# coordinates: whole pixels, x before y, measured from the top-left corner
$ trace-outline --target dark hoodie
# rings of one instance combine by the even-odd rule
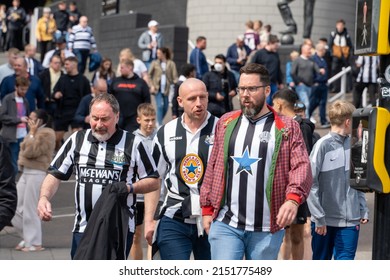
[[[304,119],[297,115],[293,118],[300,124],[300,126],[303,136],[307,151],[309,155],[314,145],[313,138],[314,138],[313,135],[315,127],[315,125],[308,119]]]

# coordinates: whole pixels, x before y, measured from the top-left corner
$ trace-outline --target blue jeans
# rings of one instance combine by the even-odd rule
[[[76,253],[76,251],[80,243],[83,233],[73,233],[72,243],[71,250],[71,259],[73,260]],[[126,256],[128,256],[132,245],[133,240],[133,236],[134,234],[129,231],[128,231],[126,243]]]
[[[192,252],[195,260],[211,260],[210,249],[210,245],[208,241],[208,237],[204,232],[204,236],[198,237],[197,228],[195,224],[188,224],[163,216],[159,224],[157,231],[157,244],[159,248],[160,255],[162,260],[189,260]]]
[[[73,260],[77,249],[79,245],[81,239],[83,235],[83,233],[73,233],[72,243],[71,250],[71,259]]]
[[[273,103],[272,98],[274,94],[278,91],[278,87],[276,83],[272,83],[270,84],[271,90],[271,91],[269,95],[266,100],[267,104],[271,106],[273,105]]]
[[[326,107],[328,95],[328,86],[325,84],[319,84],[314,86],[313,85],[309,101],[310,104],[309,109],[309,115],[307,115],[307,118],[310,118],[316,108],[319,106],[319,110],[321,123],[323,125],[327,123],[328,122],[326,118]]]
[[[74,53],[78,60],[78,72],[82,74],[84,74],[87,64],[88,56],[89,58],[90,50],[88,49],[73,49],[73,53]]]
[[[352,260],[355,258],[358,242],[360,227],[360,225],[349,227],[335,227],[327,226],[327,233],[325,236],[319,235],[315,232],[315,223],[312,222],[311,224],[313,260],[331,260],[333,256],[335,260]]]
[[[169,101],[168,100],[168,96],[165,95],[161,92],[157,92],[157,95],[156,93],[155,97],[157,109],[156,115],[157,113],[157,119],[158,123],[160,126],[163,125],[163,120],[168,110]]]
[[[309,108],[310,104],[309,100],[311,93],[311,87],[301,84],[302,85],[297,85],[295,89],[300,101],[305,104],[306,108],[306,109],[305,113],[307,118],[309,117]]]
[[[68,42],[69,34],[67,31],[64,31],[56,30],[54,34],[55,39],[59,39],[60,37],[64,37],[66,41],[67,42]]]
[[[21,138],[17,139],[17,142],[10,142],[9,145],[11,153],[12,160],[12,164],[14,168],[15,176],[18,172],[18,167],[17,163],[18,157],[20,150],[20,144],[23,140],[25,138]]]
[[[235,228],[219,221],[216,221],[212,223],[209,234],[209,240],[211,248],[211,256],[212,260],[242,260],[245,255],[245,260],[277,260],[279,250],[283,240],[284,234],[284,230],[281,230],[273,234],[269,232],[259,232],[247,231]]]

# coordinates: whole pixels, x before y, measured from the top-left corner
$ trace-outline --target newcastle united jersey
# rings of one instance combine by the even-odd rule
[[[225,204],[216,219],[233,227],[249,231],[270,231],[270,206],[267,201],[266,197],[265,188],[268,177],[275,145],[275,133],[274,116],[271,112],[254,121],[250,120],[244,116],[241,117],[233,131],[228,146],[228,168],[226,184],[226,191]]]
[[[199,198],[199,190],[211,152],[214,140],[214,131],[218,118],[208,113],[207,118],[201,127],[194,133],[188,128],[181,117],[171,121],[159,129],[155,139],[161,153],[160,160],[158,166],[159,172],[165,182],[167,194],[161,211],[161,215],[180,220],[187,223],[195,223],[194,217],[201,216],[201,212]]]
[[[49,169],[49,173],[61,180],[68,180],[74,171],[76,180],[75,189],[75,202],[76,212],[73,232],[84,232],[88,220],[91,214],[94,205],[106,186],[118,181],[134,182],[136,175],[140,178],[151,177],[158,177],[154,161],[151,155],[142,143],[134,144],[134,135],[120,129],[118,129],[109,140],[102,142],[98,141],[92,134],[90,129],[76,132],[69,137],[59,151],[53,160]],[[128,202],[131,220],[129,224],[130,231],[134,232],[134,215],[135,195],[129,195]]]

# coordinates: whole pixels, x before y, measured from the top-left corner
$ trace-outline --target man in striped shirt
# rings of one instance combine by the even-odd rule
[[[161,176],[165,175],[164,179],[167,195],[160,212],[160,218],[158,226],[156,227],[157,235],[156,243],[160,252],[161,259],[180,260],[190,259],[192,251],[195,259],[210,259],[210,247],[208,241],[208,237],[203,228],[201,210],[199,202],[199,191],[202,185],[203,177],[213,146],[214,130],[218,119],[207,111],[208,95],[205,83],[192,77],[183,82],[179,89],[178,103],[184,110],[184,114],[161,127],[157,133],[155,140],[160,150],[161,154],[158,166]],[[149,207],[156,207],[159,199],[159,192],[152,194],[145,194],[145,235],[151,245],[151,237],[154,230],[153,217],[154,210]]]
[[[38,208],[38,213],[42,220],[47,221],[52,220],[52,209],[50,201],[62,180],[68,180],[75,169],[76,176],[75,195],[75,204],[76,208],[71,255],[73,258],[95,204],[105,188],[118,182],[125,182],[129,194],[127,198],[127,205],[130,212],[129,233],[128,237],[131,241],[135,226],[134,222],[135,194],[158,190],[159,186],[158,175],[153,158],[141,142],[137,145],[134,144],[134,135],[118,128],[117,123],[119,119],[119,104],[113,95],[105,94],[94,97],[90,105],[90,121],[91,129],[84,130],[76,132],[70,136],[61,148],[53,160],[49,168],[49,173],[42,184]],[[136,177],[141,179],[135,183]]]
[[[240,96],[241,111],[233,111],[222,116],[216,127],[214,146],[206,171],[200,195],[204,227],[209,236],[212,259],[249,259],[276,259],[285,233],[282,229],[292,223],[297,213],[298,206],[306,200],[311,184],[312,178],[309,160],[299,125],[296,121],[276,114],[274,110],[266,104],[266,99],[270,92],[270,75],[264,66],[255,63],[251,63],[240,69],[239,86],[236,90]]]
[[[372,106],[376,106],[376,102],[377,98],[376,96],[377,88],[377,82],[379,67],[379,56],[358,56],[356,62],[356,67],[360,69],[356,79],[354,86],[353,97],[353,103],[356,108],[363,108],[362,99],[362,95],[365,88],[367,88],[367,92],[369,97],[369,101]]]
[[[73,52],[76,56],[79,62],[78,67],[79,73],[84,74],[86,67],[87,60],[90,53],[91,49],[95,52],[97,51],[96,41],[93,34],[92,29],[88,24],[88,18],[85,16],[81,16],[79,20],[79,24],[73,26],[71,32],[69,36],[68,47],[69,51]]]

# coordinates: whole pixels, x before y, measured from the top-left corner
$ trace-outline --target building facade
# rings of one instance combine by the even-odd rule
[[[237,36],[245,31],[245,22],[249,20],[260,20],[265,24],[271,24],[273,33],[280,36],[279,32],[286,29],[277,5],[278,1],[261,0],[144,0],[79,0],[77,3],[80,11],[89,17],[89,25],[93,28],[100,52],[117,63],[119,50],[125,47],[130,47],[138,58],[142,54],[137,45],[137,41],[140,34],[147,29],[147,24],[150,19],[156,19],[160,24],[160,30],[165,36],[166,45],[174,51],[174,59],[179,66],[187,61],[191,49],[188,40],[195,44],[196,36],[203,35],[209,40],[205,53],[208,59],[212,61],[214,56],[219,53],[226,53],[228,46],[232,44]],[[355,7],[355,0],[323,0],[315,2],[314,11],[314,21],[311,37],[315,43],[321,37],[328,38],[330,33],[335,27],[335,22],[342,17],[346,22],[346,26],[352,38],[354,37]],[[289,5],[298,28],[298,33],[294,35],[295,45],[299,45],[302,41],[304,5],[305,0],[294,0]],[[104,16],[103,11],[104,7],[111,7]],[[53,5],[54,10],[56,5],[55,1]]]

